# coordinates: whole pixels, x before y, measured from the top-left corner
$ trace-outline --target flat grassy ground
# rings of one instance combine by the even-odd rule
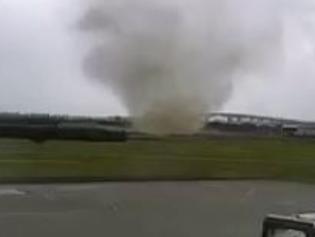
[[[101,143],[62,141],[50,141],[42,144],[38,144],[24,140],[14,140],[0,139],[0,181],[27,181],[39,179],[56,181],[56,179],[73,178],[83,180],[90,178],[109,180],[140,179],[178,179],[247,178],[272,178],[284,180],[309,181],[315,181],[315,140],[281,139],[252,139],[246,138],[210,139],[192,138],[182,139],[168,138],[170,139],[141,141],[134,140],[123,143]]]

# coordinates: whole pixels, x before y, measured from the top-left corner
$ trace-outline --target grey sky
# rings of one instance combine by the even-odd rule
[[[87,50],[87,42],[76,30],[75,23],[79,16],[81,0],[0,0],[0,27],[1,31],[0,44],[0,111],[7,111],[65,113],[91,115],[125,114],[125,110],[120,103],[118,98],[102,85],[85,77],[81,70],[82,59]],[[314,104],[315,92],[315,37],[315,22],[314,11],[315,1],[311,0],[297,1],[281,0],[286,7],[283,17],[283,45],[287,68],[282,69],[278,76],[259,78],[255,75],[237,79],[232,96],[223,109],[227,111],[257,113],[278,116],[284,116],[308,119],[315,119],[315,108]]]
[[[92,83],[81,74],[81,53],[79,49],[83,47],[75,29],[75,8],[71,6],[71,1],[57,0],[1,0],[0,5],[0,27],[1,31],[0,44],[0,111],[9,111],[38,112],[84,114],[109,114],[124,113],[123,109],[111,93],[98,85]]]

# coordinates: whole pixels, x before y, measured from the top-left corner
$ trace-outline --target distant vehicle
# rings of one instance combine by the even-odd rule
[[[264,219],[263,226],[263,230],[262,237],[315,237],[315,213],[306,213],[304,214],[300,214],[289,216],[273,215],[269,215]]]
[[[315,137],[315,125],[313,124],[309,125],[286,125],[282,127],[282,134],[286,136],[303,137]]]

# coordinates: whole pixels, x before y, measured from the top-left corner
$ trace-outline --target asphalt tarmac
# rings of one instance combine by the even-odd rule
[[[79,184],[19,185],[0,185],[0,236],[9,237],[92,237],[96,236],[147,237],[246,237],[260,236],[261,230],[261,222],[264,216],[269,213],[290,214],[290,213],[315,211],[315,186],[305,184],[264,181],[202,181],[198,182],[130,182]]]

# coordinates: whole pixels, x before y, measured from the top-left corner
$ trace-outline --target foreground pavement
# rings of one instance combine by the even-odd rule
[[[35,237],[39,236],[52,237],[111,236],[162,237],[210,237],[247,237],[260,236],[261,222],[264,216],[270,212],[275,213],[287,214],[301,212],[315,211],[315,186],[293,183],[286,183],[266,181],[206,181],[202,182],[165,182],[66,184],[34,185],[0,185],[0,236],[21,237]]]

